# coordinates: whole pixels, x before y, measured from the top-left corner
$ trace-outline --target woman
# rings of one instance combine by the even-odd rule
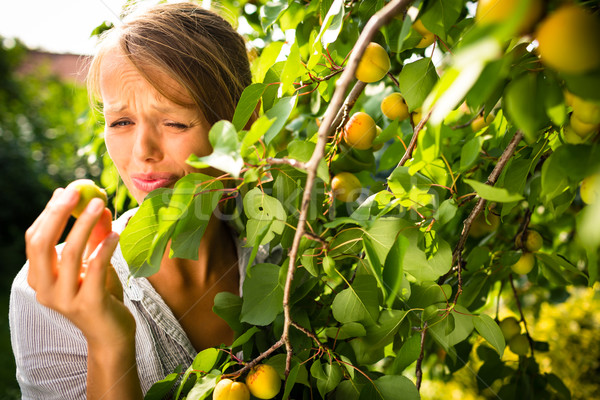
[[[10,317],[12,341],[23,398],[48,399],[141,398],[153,383],[163,378],[181,364],[186,368],[201,349],[230,342],[234,336],[228,325],[211,311],[215,293],[226,291],[239,294],[240,268],[248,258],[224,222],[213,216],[200,243],[198,261],[163,258],[160,271],[151,277],[128,280],[128,268],[118,246],[118,236],[135,210],[127,213],[111,224],[111,214],[101,201],[93,200],[75,223],[64,244],[56,247],[79,196],[77,191],[58,189],[45,209],[26,233],[28,263],[15,279],[11,295]],[[123,181],[139,203],[154,189],[173,186],[179,178],[196,171],[184,162],[190,154],[207,155],[212,151],[207,137],[211,125],[221,119],[231,119],[243,88],[252,83],[244,40],[221,18],[192,4],[177,3],[156,6],[125,20],[123,25],[107,32],[91,65],[88,82],[90,93],[100,99],[105,119],[105,138],[107,149]],[[85,276],[80,276],[81,266],[87,267]]]

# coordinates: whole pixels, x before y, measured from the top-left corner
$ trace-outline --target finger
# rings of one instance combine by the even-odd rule
[[[60,268],[58,278],[58,283],[60,292],[68,296],[75,294],[79,287],[80,272],[83,254],[92,231],[104,210],[104,202],[100,199],[94,197],[89,203],[85,210],[79,217],[73,226],[67,237],[65,245],[61,254],[60,263]]]
[[[114,270],[110,267],[110,260],[118,244],[119,236],[116,232],[110,232],[100,244],[94,253],[90,257],[87,270],[82,284],[81,291],[86,296],[93,296],[97,298],[105,293],[107,289],[107,273],[110,268],[114,274]]]
[[[26,235],[26,250],[29,261],[31,279],[30,284],[37,289],[53,284],[56,277],[56,263],[57,257],[55,248],[64,230],[69,218],[70,213],[77,203],[79,195],[78,191],[68,190],[55,191],[55,195],[48,204],[45,210],[36,222],[35,226],[31,228]]]
[[[99,220],[94,226],[90,235],[85,252],[84,259],[87,259],[90,255],[106,237],[112,230],[112,215],[109,209],[105,208],[101,214]]]

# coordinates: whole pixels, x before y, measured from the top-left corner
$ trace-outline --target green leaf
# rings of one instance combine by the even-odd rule
[[[342,379],[343,375],[341,367],[336,363],[327,363],[323,364],[317,359],[312,363],[310,370],[311,375],[317,380],[317,388],[322,398],[325,398],[325,395],[335,389]]]
[[[336,40],[342,27],[344,16],[344,4],[343,0],[334,0],[331,5],[328,12],[324,18],[321,25],[321,29],[314,41],[313,48],[313,52],[321,47],[315,45],[320,42],[320,44],[323,48],[327,48],[328,45]]]
[[[287,93],[292,87],[293,89],[293,84],[299,76],[303,75],[304,69],[301,59],[297,43],[293,43],[291,46],[290,51],[287,58],[281,75],[282,87],[281,86],[282,93]]]
[[[253,325],[265,326],[273,322],[278,314],[283,311],[283,289],[279,282],[279,273],[280,267],[273,264],[258,264],[249,268],[243,284],[243,300],[241,314],[241,322],[247,322]]]
[[[219,317],[226,321],[229,326],[237,333],[242,332],[242,325],[240,322],[240,316],[242,305],[242,298],[229,292],[220,292],[215,296],[213,310]]]
[[[519,76],[509,83],[505,89],[504,102],[503,108],[506,112],[507,117],[523,132],[528,141],[532,143],[537,141],[539,131],[544,127],[548,125],[549,121],[544,106],[544,99],[541,98],[541,94],[540,82],[542,78],[538,78],[538,73],[526,73]]]
[[[182,216],[178,220],[172,235],[171,252],[170,256],[194,260],[198,260],[198,248],[209,221],[218,205],[223,193],[223,185],[221,181],[215,180],[206,175],[199,174],[195,174],[202,183],[196,185],[193,189],[193,200],[187,205],[181,204],[182,207],[187,206],[187,212]],[[173,206],[170,202],[169,207]]]
[[[404,300],[410,297],[410,287],[404,275],[404,257],[410,244],[408,239],[402,235],[397,235],[396,239],[389,252],[385,260],[382,277],[389,294],[386,303],[389,308],[391,306],[397,297]]]
[[[420,398],[419,392],[413,382],[407,377],[400,375],[384,375],[375,380],[373,385],[367,385],[362,391],[359,400],[396,400],[400,398],[403,400],[419,400]]]
[[[444,40],[446,39],[446,33],[451,29],[458,19],[463,9],[463,0],[434,0],[427,3],[427,8],[420,18],[426,28],[436,35],[440,37]]]
[[[379,316],[379,306],[377,284],[375,278],[369,275],[358,275],[355,279],[351,286],[338,293],[335,297],[331,307],[335,319],[341,323],[360,322],[366,325],[373,325]]]
[[[411,112],[422,105],[425,99],[435,85],[438,80],[438,76],[436,72],[434,64],[430,58],[422,58],[420,60],[404,65],[398,77],[398,82],[400,90]]]
[[[465,171],[473,165],[478,158],[480,153],[483,140],[479,135],[469,140],[465,144],[461,149],[460,168],[461,171]]]
[[[392,370],[394,374],[400,374],[410,365],[417,360],[420,354],[421,346],[421,334],[413,334],[403,343],[401,348],[397,353],[396,357],[393,364]]]
[[[174,372],[166,376],[165,378],[154,383],[145,395],[144,400],[160,400],[164,398],[171,390],[175,385],[177,381],[181,375],[181,365],[179,365]]]
[[[330,327],[326,328],[325,333],[328,337],[338,340],[342,340],[359,337],[366,336],[367,332],[365,328],[362,324],[355,322],[350,322],[339,327]]]
[[[195,155],[191,155],[188,159],[187,163],[195,168],[202,169],[202,168],[213,167],[217,169],[230,174],[234,177],[239,177],[243,164],[243,160],[241,156],[241,145],[238,139],[237,130],[231,122],[223,120],[214,124],[209,132],[209,140],[213,148],[213,152],[209,155],[199,157]]]
[[[244,89],[242,93],[232,119],[232,123],[237,131],[243,130],[256,108],[264,92],[267,85],[263,83],[254,83]]]
[[[243,200],[244,211],[248,219],[246,230],[248,245],[253,246],[256,244],[265,244],[269,242],[274,238],[276,234],[281,234],[285,227],[287,215],[282,205],[276,198],[266,195],[257,186],[247,193]],[[262,240],[259,240],[263,234]],[[262,231],[266,229],[266,233]]]
[[[457,304],[448,315],[440,316],[432,320],[429,324],[428,334],[430,333],[434,340],[440,344],[446,351],[450,351],[451,347],[463,341],[470,335],[474,328],[473,319],[474,319],[471,313],[465,308]],[[448,317],[452,314],[452,321],[450,321]],[[452,327],[454,329],[448,329]]]
[[[200,376],[197,380],[192,388],[185,398],[187,400],[203,400],[208,398],[213,391],[216,384],[221,375],[213,373],[208,373],[210,374]]]
[[[505,188],[499,188],[489,185],[470,179],[464,179],[463,181],[472,187],[476,191],[478,196],[485,199],[489,201],[500,202],[509,202],[521,200],[524,198],[521,194],[509,193]]]
[[[221,353],[218,349],[214,348],[208,348],[198,353],[194,360],[192,364],[192,368],[197,371],[206,373],[212,370],[215,366],[218,360]]]
[[[236,338],[234,342],[231,346],[232,350],[246,343],[258,332],[260,332],[260,329],[254,326],[253,326],[237,338]]]
[[[274,121],[267,131],[264,136],[266,144],[269,144],[279,133],[286,123],[293,109],[295,108],[297,100],[297,95],[281,98],[264,114],[267,118]]]
[[[473,318],[473,323],[475,328],[481,336],[491,344],[498,352],[501,358],[502,357],[506,344],[504,337],[501,330],[499,326],[491,317],[486,314],[481,314]]]
[[[274,24],[277,20],[283,13],[288,7],[288,2],[277,2],[273,1],[269,2],[260,8],[260,21],[262,29],[265,31]]]

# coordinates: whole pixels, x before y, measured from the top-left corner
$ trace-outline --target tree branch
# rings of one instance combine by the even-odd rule
[[[480,198],[479,199],[469,215],[465,220],[463,224],[463,229],[453,252],[451,269],[437,281],[442,284],[453,272],[456,269],[459,281],[459,286],[455,298],[455,302],[462,291],[462,280],[461,276],[462,268],[462,253],[467,240],[468,234],[473,223],[476,218],[484,208],[486,203],[486,199]],[[522,131],[517,131],[500,157],[497,163],[487,179],[486,184],[493,186],[496,182],[507,163],[514,153],[518,144],[523,137]]]
[[[291,362],[293,351],[289,336],[289,330],[292,323],[289,301],[291,290],[291,286],[296,268],[296,260],[301,239],[304,235],[307,216],[318,165],[324,154],[328,136],[332,129],[335,129],[334,122],[343,105],[346,91],[352,81],[360,59],[366,47],[380,28],[391,21],[394,16],[406,10],[413,0],[393,0],[371,17],[365,26],[355,45],[349,58],[348,63],[336,84],[336,89],[326,112],[324,120],[319,128],[317,142],[313,153],[310,159],[306,164],[307,170],[307,178],[301,206],[298,225],[289,254],[289,263],[283,298],[284,320],[283,332],[281,339],[285,344],[287,354],[285,371],[287,376],[291,368]]]
[[[402,166],[411,158],[417,143],[419,134],[428,120],[431,114],[432,110],[430,110],[421,120],[414,129],[414,132],[410,142],[402,158],[398,164],[398,166]]]
[[[529,332],[526,320],[522,310],[522,306],[515,286],[513,280],[512,274],[509,274],[509,280],[514,296],[520,315],[520,318],[523,323],[528,341],[529,341],[531,352],[532,358],[534,355],[534,342]]]
[[[420,391],[421,384],[422,380],[422,363],[424,356],[424,347],[426,334],[428,325],[425,321],[423,329],[421,332],[420,353],[418,358],[416,362],[416,373],[415,371],[416,379],[416,386],[418,391]]]

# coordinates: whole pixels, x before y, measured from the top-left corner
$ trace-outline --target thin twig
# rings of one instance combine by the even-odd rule
[[[415,148],[417,143],[419,134],[428,120],[431,114],[432,110],[430,110],[419,122],[415,127],[413,135],[409,144],[402,158],[398,164],[398,166],[402,166],[410,159]]]
[[[517,131],[504,151],[489,176],[486,182],[487,185],[493,186],[496,182],[507,163],[514,153],[518,144],[521,140],[523,136],[522,131]],[[453,266],[458,257],[462,252],[468,236],[469,231],[473,222],[479,214],[484,208],[486,201],[484,198],[480,198],[467,218],[464,222],[464,225],[458,242],[453,253]]]
[[[305,170],[307,168],[306,164],[300,161],[294,159],[286,158],[268,158],[264,161],[271,165],[288,165],[293,167],[296,168]]]
[[[421,332],[420,353],[418,358],[416,362],[416,373],[415,371],[416,379],[416,386],[418,391],[420,391],[421,384],[422,380],[422,363],[424,356],[424,347],[426,334],[428,326],[427,322],[425,322],[423,328]]]
[[[521,320],[523,323],[528,341],[529,341],[531,352],[532,358],[534,355],[534,342],[529,332],[527,324],[525,317],[523,313],[522,307],[516,288],[514,284],[512,274],[509,274],[509,280],[514,296],[520,315]]]
[[[281,340],[285,343],[287,355],[286,359],[285,376],[289,374],[293,352],[292,346],[289,337],[289,329],[292,323],[290,306],[289,302],[294,274],[296,270],[296,259],[298,255],[300,241],[304,235],[306,222],[318,165],[324,154],[329,132],[338,113],[342,107],[347,88],[354,79],[354,75],[360,59],[368,44],[380,28],[391,21],[394,16],[402,12],[411,4],[413,0],[393,0],[382,8],[369,19],[357,41],[349,58],[347,66],[336,83],[336,88],[324,117],[324,120],[319,128],[317,142],[310,160],[306,163],[307,175],[297,228],[289,254],[289,262],[283,298],[284,320],[283,329]]]

